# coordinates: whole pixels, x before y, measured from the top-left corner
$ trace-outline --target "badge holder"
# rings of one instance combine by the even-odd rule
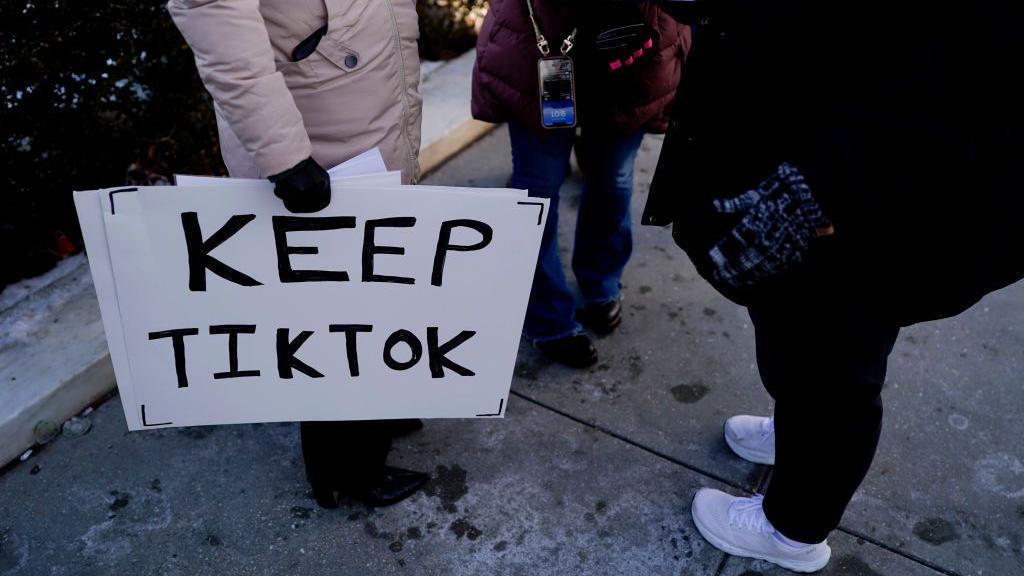
[[[563,42],[560,56],[549,56],[550,48],[536,21],[531,0],[526,0],[530,19],[536,35],[538,48],[542,56],[538,61],[538,84],[542,126],[547,129],[570,128],[575,127],[577,122],[574,63],[568,54],[572,50],[577,32],[575,28]]]
[[[541,121],[544,128],[567,128],[576,126],[575,86],[573,64],[572,58],[565,56],[543,58],[538,61],[538,69],[540,92]]]

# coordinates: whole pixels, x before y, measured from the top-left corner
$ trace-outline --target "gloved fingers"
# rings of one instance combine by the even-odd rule
[[[281,197],[287,211],[294,213],[312,213],[320,211],[329,206],[331,197],[329,187],[325,190],[320,189],[308,191],[304,193],[300,192],[290,195]]]
[[[331,197],[330,179],[328,174],[313,158],[308,158],[289,170],[270,177],[271,181],[275,183],[275,195],[282,199],[286,208],[291,212],[300,213],[307,213],[320,211],[329,205]]]
[[[822,236],[831,235],[834,231],[832,223],[825,214],[819,204],[805,184],[801,182],[798,186],[783,190],[782,197],[790,201],[793,207],[793,217],[804,223],[807,228],[820,231],[817,235]]]
[[[809,251],[811,243],[817,238],[835,233],[832,226],[798,170],[784,163],[777,173],[752,190],[736,198],[714,201],[715,211],[724,214],[744,213],[739,222],[708,253],[713,276],[721,283],[734,288],[753,286],[762,279],[779,274],[802,262]]]
[[[747,212],[763,198],[765,193],[761,188],[755,188],[744,193],[737,197],[726,199],[713,199],[713,207],[716,212],[720,214],[737,214]]]
[[[818,229],[825,229],[832,228],[832,224],[822,210],[819,204],[809,192],[805,195],[800,195],[796,201],[798,205],[796,212],[799,219],[806,223],[807,227]]]
[[[750,212],[720,241],[709,252],[715,278],[721,283],[734,288],[755,286],[761,280],[781,273],[802,262],[808,251],[811,241],[816,237],[815,229],[801,222],[794,222],[786,212],[781,203],[769,201],[758,204],[758,209]]]

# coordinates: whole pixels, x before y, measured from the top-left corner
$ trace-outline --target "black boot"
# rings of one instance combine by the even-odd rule
[[[596,304],[588,305],[578,312],[577,317],[587,328],[600,335],[605,335],[609,334],[622,323],[622,312],[621,301],[617,299],[613,301],[601,304]]]
[[[586,368],[596,363],[598,359],[597,351],[589,337],[583,333],[575,335],[536,343],[535,347],[556,362],[575,368]]]
[[[303,454],[307,476],[316,502],[323,508],[337,508],[339,504],[338,493],[360,500],[371,506],[385,506],[396,503],[415,493],[430,478],[427,474],[385,466],[395,428],[393,423],[402,421],[355,421],[351,422],[304,422],[300,425]],[[423,425],[417,420],[406,420],[398,429],[410,431]]]
[[[301,422],[300,428],[301,444],[306,473],[314,498],[321,507],[330,509],[338,507],[337,492],[344,490],[354,478],[378,478],[384,469],[384,464],[391,446],[391,436],[387,421],[319,422]]]
[[[429,479],[429,474],[389,466],[385,466],[382,471],[371,480],[359,483],[345,492],[372,507],[384,507],[400,502],[417,492]]]
[[[335,509],[339,507],[337,492],[333,489],[321,484],[322,485],[312,486],[314,499],[321,508],[328,509]]]

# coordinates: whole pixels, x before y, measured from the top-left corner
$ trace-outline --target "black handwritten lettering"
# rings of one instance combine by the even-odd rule
[[[296,357],[298,350],[313,333],[312,331],[301,331],[293,340],[289,340],[289,329],[281,328],[277,330],[277,353],[278,371],[281,379],[293,379],[293,368],[311,378],[322,378],[324,375]]]
[[[178,388],[187,388],[189,385],[187,377],[184,338],[186,336],[194,336],[199,334],[198,328],[188,328],[186,329],[180,329],[154,332],[148,333],[149,341],[166,338],[172,338],[172,343]]]
[[[412,368],[420,359],[422,355],[422,345],[418,338],[411,332],[403,329],[395,332],[389,336],[385,344],[383,358],[386,365],[393,370],[400,371],[406,370]],[[411,357],[408,361],[400,362],[395,359],[392,354],[394,346],[402,342],[406,343],[411,351]]]
[[[314,255],[318,253],[318,247],[299,247],[289,246],[287,242],[287,233],[295,231],[322,231],[351,228],[355,228],[355,217],[308,217],[274,216],[272,220],[280,280],[284,283],[309,282],[344,282],[349,280],[349,274],[343,271],[307,270],[293,270],[289,255],[298,254]]]
[[[234,215],[216,232],[208,240],[203,240],[196,212],[186,212],[181,214],[181,218],[188,256],[189,270],[189,291],[206,291],[206,269],[229,281],[244,286],[260,286],[260,282],[212,257],[208,254],[235,234],[248,223],[255,219],[255,215]]]
[[[381,246],[375,245],[375,232],[377,227],[409,228],[415,225],[416,219],[412,217],[397,217],[374,220],[368,220],[365,225],[362,258],[362,281],[405,284],[410,285],[415,283],[414,278],[374,274],[374,256],[378,254],[405,255],[404,247]]]
[[[357,347],[357,337],[358,333],[367,333],[371,332],[373,328],[369,325],[349,324],[333,324],[329,326],[330,333],[344,333],[346,338],[346,350],[350,374],[353,378],[359,376],[359,369]]]
[[[210,327],[209,331],[211,335],[228,335],[229,369],[227,372],[218,372],[213,375],[214,379],[228,379],[233,378],[256,377],[260,376],[260,370],[250,370],[240,371],[238,368],[238,334],[255,334],[256,330],[256,325],[215,325]]]
[[[439,345],[438,338],[438,327],[428,327],[428,349],[429,365],[432,378],[441,378],[445,377],[444,368],[448,368],[461,376],[475,376],[474,372],[448,359],[447,354],[476,334],[476,331],[463,331],[443,345]]]
[[[493,231],[492,227],[480,221],[464,219],[459,219],[443,222],[440,231],[433,266],[431,285],[438,287],[442,286],[446,256],[449,251],[459,251],[463,252],[480,250],[489,245],[493,236]],[[481,241],[471,245],[451,245],[451,236],[452,230],[457,227],[464,227],[472,229],[481,234]]]

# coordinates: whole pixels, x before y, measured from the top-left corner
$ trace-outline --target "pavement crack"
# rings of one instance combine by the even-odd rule
[[[729,479],[695,465],[686,462],[629,438],[605,427],[582,419],[576,416],[517,391],[513,390],[509,393],[536,406],[554,413],[634,447],[700,475],[731,487],[746,494],[752,494],[749,488],[743,486]]]
[[[964,576],[963,574],[943,567],[919,556],[909,553],[889,545],[877,539],[852,529],[841,526],[836,530],[847,535],[864,541],[895,555],[930,569],[946,576]]]
[[[722,575],[730,557],[731,556],[722,552],[722,557],[719,563],[717,568],[713,574],[716,576],[720,576]]]

